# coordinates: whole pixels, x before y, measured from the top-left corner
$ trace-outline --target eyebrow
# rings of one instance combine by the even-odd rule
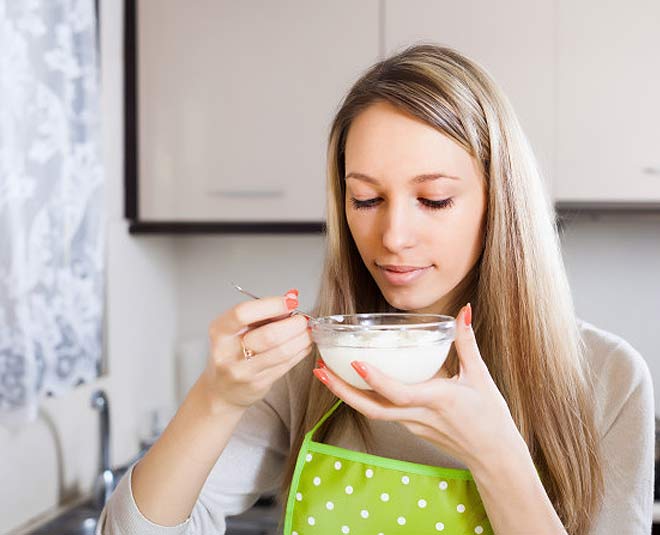
[[[419,175],[410,179],[410,183],[421,183],[434,180],[445,178],[445,179],[460,180],[460,177],[454,176],[442,172],[440,173],[432,173]],[[352,172],[345,176],[345,180],[353,178],[375,184],[378,184],[378,180],[365,174],[357,172]]]

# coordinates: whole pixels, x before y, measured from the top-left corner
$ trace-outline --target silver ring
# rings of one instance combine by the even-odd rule
[[[243,341],[243,339],[241,336],[240,341],[240,342],[245,360],[250,360],[255,354],[255,352],[250,349],[246,347]]]

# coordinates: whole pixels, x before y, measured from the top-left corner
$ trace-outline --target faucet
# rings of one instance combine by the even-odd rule
[[[94,487],[94,500],[96,507],[100,510],[104,507],[115,487],[115,476],[110,466],[109,437],[109,405],[107,397],[103,390],[97,390],[93,392],[91,399],[91,405],[95,410],[99,411],[100,418],[99,451],[99,470]]]

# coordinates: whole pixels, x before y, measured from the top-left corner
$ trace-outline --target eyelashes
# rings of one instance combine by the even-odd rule
[[[452,198],[445,199],[436,201],[423,198],[418,198],[421,204],[427,208],[433,210],[438,210],[448,208],[454,205]],[[351,197],[351,203],[354,209],[367,209],[376,206],[381,199],[379,198],[368,199],[363,201]]]

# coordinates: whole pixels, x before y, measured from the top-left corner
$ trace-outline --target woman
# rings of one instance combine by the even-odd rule
[[[474,485],[471,505],[485,512],[481,520],[467,520],[466,506],[459,504],[451,517],[421,528],[401,515],[384,533],[435,533],[455,524],[462,532],[603,534],[650,533],[653,466],[653,397],[649,371],[639,354],[622,339],[576,319],[553,221],[553,213],[531,150],[507,100],[482,68],[452,49],[419,44],[374,65],[352,87],[337,114],[329,136],[328,169],[327,256],[315,314],[411,311],[456,315],[458,332],[449,359],[438,376],[420,385],[407,386],[361,362],[352,364],[374,391],[355,390],[316,360],[305,316],[280,317],[297,306],[297,292],[238,304],[215,320],[210,327],[212,353],[206,369],[157,443],[122,481],[102,516],[102,533],[223,533],[224,517],[246,510],[264,492],[291,489],[289,509],[302,499],[294,473],[305,434],[337,408],[313,438],[317,441],[416,466],[443,467]],[[349,519],[327,502],[342,533],[368,533],[378,518]],[[308,514],[306,524],[289,511],[285,533],[336,533]],[[420,516],[431,508],[419,499]],[[269,319],[274,321],[253,329],[248,326]]]

